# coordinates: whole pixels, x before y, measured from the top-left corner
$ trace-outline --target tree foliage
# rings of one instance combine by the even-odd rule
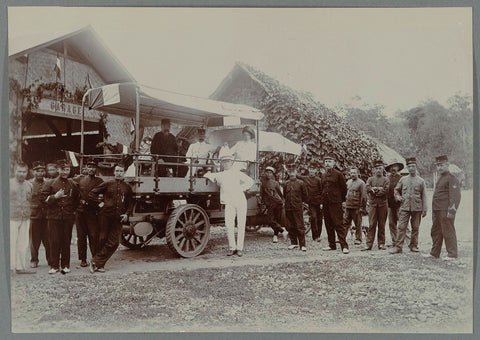
[[[397,112],[395,116],[390,118],[385,115],[383,106],[362,104],[357,101],[356,105],[342,105],[337,108],[344,116],[346,121],[355,126],[394,149],[405,157],[416,157],[420,174],[432,185],[432,174],[435,170],[434,163],[434,158],[439,155],[444,154],[448,155],[450,160],[464,171],[466,178],[466,185],[471,187],[473,171],[473,126],[472,97],[457,94],[448,99],[446,107],[434,100],[429,99],[424,101],[414,108],[401,112]]]

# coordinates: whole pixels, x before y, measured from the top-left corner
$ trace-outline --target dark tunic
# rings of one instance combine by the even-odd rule
[[[347,187],[344,175],[339,171],[335,169],[329,169],[322,177],[322,204],[336,203],[340,203],[345,201],[347,192]]]
[[[297,175],[298,178],[304,182],[307,188],[308,194],[308,200],[307,200],[309,204],[321,204],[322,194],[322,183],[321,179],[317,176],[301,176]]]
[[[50,181],[46,181],[41,191],[41,200],[47,201],[47,219],[52,220],[64,220],[69,219],[73,220],[75,215],[75,210],[77,209],[79,202],[79,194],[78,185],[70,178],[65,179],[58,177]],[[57,199],[53,196],[62,188],[66,197]]]
[[[91,201],[98,201],[98,195],[103,193],[104,197],[103,199],[104,205],[100,210],[100,214],[108,214],[118,216],[124,214],[131,215],[133,207],[132,190],[130,186],[122,180],[112,180],[110,181],[104,182],[92,189],[88,196]]]
[[[46,215],[47,206],[45,200],[42,200],[42,196],[41,192],[45,183],[45,180],[40,180],[34,179],[31,181],[32,187],[32,195],[30,203],[31,212],[30,215],[30,219],[34,220],[45,219]]]
[[[387,195],[388,205],[389,208],[399,208],[401,204],[401,201],[396,201],[395,198],[395,188],[399,181],[402,177],[403,176],[398,173],[395,175],[391,175],[389,178],[390,181],[388,193]]]
[[[157,132],[154,136],[152,141],[150,150],[152,155],[167,155],[178,156],[178,148],[174,134],[168,133],[166,134],[162,132]],[[174,162],[176,159],[176,157],[163,157],[164,161],[169,162]]]
[[[82,175],[74,178],[73,180],[78,184],[80,195],[80,203],[78,209],[79,212],[88,211],[86,210],[93,212],[97,209],[97,205],[93,202],[89,200],[89,194],[91,190],[102,183],[104,182],[100,177],[94,176],[86,176]]]
[[[308,198],[308,193],[305,185],[303,181],[297,179],[293,179],[286,182],[284,185],[285,209],[286,211],[293,210],[302,210],[303,208],[302,202],[305,202]]]
[[[442,210],[447,211],[450,207],[455,206],[455,209],[457,209],[459,205],[461,199],[461,195],[460,186],[458,181],[456,177],[449,172],[443,174],[438,178],[432,200],[432,209],[437,211]]]
[[[261,192],[261,196],[266,206],[269,207],[283,204],[283,197],[279,183],[273,179],[265,179],[262,181]]]

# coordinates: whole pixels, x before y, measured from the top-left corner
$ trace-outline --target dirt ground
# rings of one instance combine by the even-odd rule
[[[121,246],[106,266],[107,273],[90,275],[88,269],[78,267],[76,246],[72,246],[72,272],[66,275],[48,275],[42,251],[40,266],[35,275],[12,276],[12,328],[14,332],[154,332],[235,331],[298,332],[400,332],[463,333],[472,331],[473,243],[473,191],[464,191],[456,222],[460,258],[451,262],[425,258],[421,254],[429,253],[431,220],[430,214],[422,221],[419,238],[420,254],[405,251],[397,256],[375,248],[370,252],[360,252],[361,246],[353,246],[353,238],[349,235],[351,254],[345,255],[339,251],[325,252],[321,250],[326,244],[326,231],[322,231],[322,242],[316,243],[307,235],[307,252],[287,251],[288,241],[281,238],[278,244],[271,243],[272,231],[266,227],[255,233],[247,233],[244,258],[226,257],[227,241],[224,227],[212,227],[211,238],[204,254],[192,259],[185,259],[174,257],[163,240],[158,239],[144,250],[130,250]]]

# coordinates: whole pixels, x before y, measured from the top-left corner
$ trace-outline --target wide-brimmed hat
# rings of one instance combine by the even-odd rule
[[[233,154],[224,154],[226,155],[222,155],[220,158],[221,161],[233,161],[235,158]]]
[[[43,162],[39,161],[35,161],[34,163],[33,161],[32,168],[33,170],[44,169],[45,169],[45,164]]]
[[[404,168],[404,164],[399,161],[396,159],[392,159],[392,161],[385,167],[386,171],[390,171],[391,167],[392,167],[396,165],[398,166],[398,171],[400,171]]]
[[[439,164],[443,163],[448,162],[448,156],[446,155],[440,155],[442,156],[437,156],[435,159],[435,163],[438,164]]]
[[[269,166],[268,165],[265,169],[265,171],[271,171],[274,175],[275,173],[275,169],[273,167]]]
[[[242,134],[245,133],[245,132],[250,134],[252,138],[255,138],[255,134],[254,130],[250,127],[249,126],[245,126],[242,130]]]

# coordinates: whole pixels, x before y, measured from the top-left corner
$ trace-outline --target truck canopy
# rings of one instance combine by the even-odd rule
[[[88,90],[84,98],[85,107],[102,111],[107,113],[135,118],[137,113],[137,92],[138,90],[140,126],[159,126],[162,119],[169,119],[175,123],[185,125],[202,125],[207,123],[209,118],[234,117],[258,121],[263,118],[262,112],[255,108],[244,105],[223,102],[156,89],[135,83],[116,83]]]

